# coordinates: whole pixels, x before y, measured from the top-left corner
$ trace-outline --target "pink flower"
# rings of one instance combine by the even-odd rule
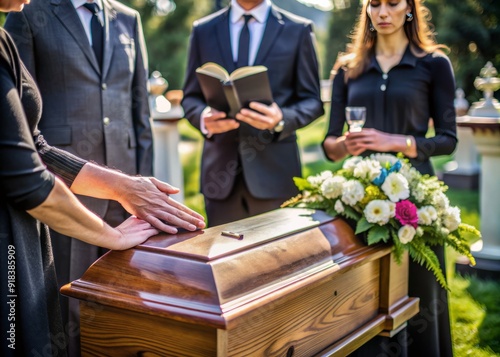
[[[403,200],[396,203],[395,212],[395,218],[403,225],[412,225],[416,230],[418,221],[417,207],[413,203],[408,200]]]

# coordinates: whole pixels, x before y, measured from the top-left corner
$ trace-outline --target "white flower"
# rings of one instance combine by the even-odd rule
[[[384,193],[388,196],[391,201],[396,202],[408,198],[410,193],[408,182],[406,178],[402,175],[398,173],[393,172],[388,175],[381,187]]]
[[[363,198],[365,193],[363,185],[359,181],[355,180],[348,180],[344,185],[344,191],[342,195],[342,201],[348,205],[353,206]]]
[[[416,231],[414,227],[410,225],[403,225],[398,231],[398,237],[401,242],[401,243],[406,244],[412,241],[415,235]]]
[[[419,181],[421,177],[421,174],[415,168],[410,166],[404,163],[402,167],[399,171],[399,173],[403,175],[407,180],[413,187],[413,183],[418,184]]]
[[[423,183],[418,183],[412,192],[412,193],[418,203],[424,201],[425,197],[425,185],[421,184]]]
[[[442,192],[437,192],[439,193],[434,194],[432,200],[433,205],[435,206],[438,211],[442,211],[447,209],[449,206],[449,200],[446,195]]]
[[[389,207],[390,211],[390,218],[396,217],[395,216],[395,207],[396,207],[395,203],[390,201],[386,201]]]
[[[360,161],[362,161],[362,158],[358,156],[354,156],[346,160],[345,161],[343,165],[343,169],[349,170],[353,170]]]
[[[333,173],[331,171],[327,170],[326,170],[322,172],[318,175],[324,180],[325,180],[329,178],[333,177]]]
[[[374,160],[364,160],[359,162],[354,169],[353,174],[356,177],[362,179],[367,179],[371,181],[380,175],[381,169],[382,168],[379,162]]]
[[[432,206],[424,206],[417,210],[418,218],[418,224],[429,225],[431,225],[438,217],[436,209]]]
[[[342,194],[343,189],[343,185],[346,181],[345,177],[339,176],[335,176],[333,177],[327,178],[321,185],[320,190],[323,195],[327,198],[332,199],[334,199],[338,197]]]
[[[310,175],[307,179],[308,182],[312,185],[317,187],[318,186],[324,181],[320,174],[317,175],[311,176]]]
[[[398,161],[398,158],[393,155],[380,153],[378,153],[370,155],[370,158],[377,161],[384,167],[385,167],[386,163],[389,163],[391,167],[392,166]]]
[[[335,211],[339,213],[343,213],[344,211],[344,207],[341,201],[342,200],[337,200],[334,206]]]
[[[438,219],[438,214],[436,209],[432,206],[427,206],[428,208],[431,219],[434,221]]]
[[[451,232],[455,231],[459,226],[461,222],[460,213],[460,209],[457,207],[448,207],[445,212],[443,222],[445,227]]]
[[[325,180],[332,177],[333,175],[334,174],[330,171],[326,170],[318,174],[313,176],[309,176],[307,179],[308,182],[312,185],[317,187],[321,185]]]
[[[374,200],[369,202],[365,208],[363,212],[367,221],[371,223],[375,223],[381,225],[388,223],[391,214],[390,209],[390,205],[389,207],[388,201],[382,200]]]

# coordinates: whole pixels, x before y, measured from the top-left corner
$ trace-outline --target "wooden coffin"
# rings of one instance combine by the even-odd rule
[[[333,218],[320,211],[295,208],[285,208],[202,231],[156,236],[136,248],[125,251],[111,251],[92,265],[82,278],[63,287],[62,293],[80,300],[82,354],[88,356],[345,356],[378,334],[391,335],[403,327],[408,319],[418,312],[418,299],[407,297],[408,259],[398,266],[392,258],[390,246],[368,246],[359,241],[345,221]],[[221,231],[231,231],[243,235],[242,240],[222,235]]]

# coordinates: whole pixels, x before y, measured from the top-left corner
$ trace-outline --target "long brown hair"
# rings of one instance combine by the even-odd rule
[[[352,40],[347,46],[346,53],[340,53],[332,71],[333,76],[338,68],[342,67],[346,69],[346,78],[356,78],[362,73],[370,58],[374,51],[377,38],[377,31],[370,31],[370,19],[367,13],[368,4],[370,0],[363,0],[362,8],[350,37]],[[404,30],[410,44],[412,51],[417,55],[422,55],[433,52],[439,49],[448,47],[437,43],[430,22],[431,14],[427,7],[422,4],[424,0],[406,0],[411,9],[410,11],[413,16],[413,21],[406,21],[404,25]]]

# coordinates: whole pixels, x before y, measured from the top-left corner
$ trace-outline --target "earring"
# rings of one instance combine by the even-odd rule
[[[406,21],[409,22],[413,21],[413,15],[411,12],[406,14],[407,17]]]
[[[375,30],[375,29],[370,21],[369,26],[369,30],[370,32],[374,32]]]

